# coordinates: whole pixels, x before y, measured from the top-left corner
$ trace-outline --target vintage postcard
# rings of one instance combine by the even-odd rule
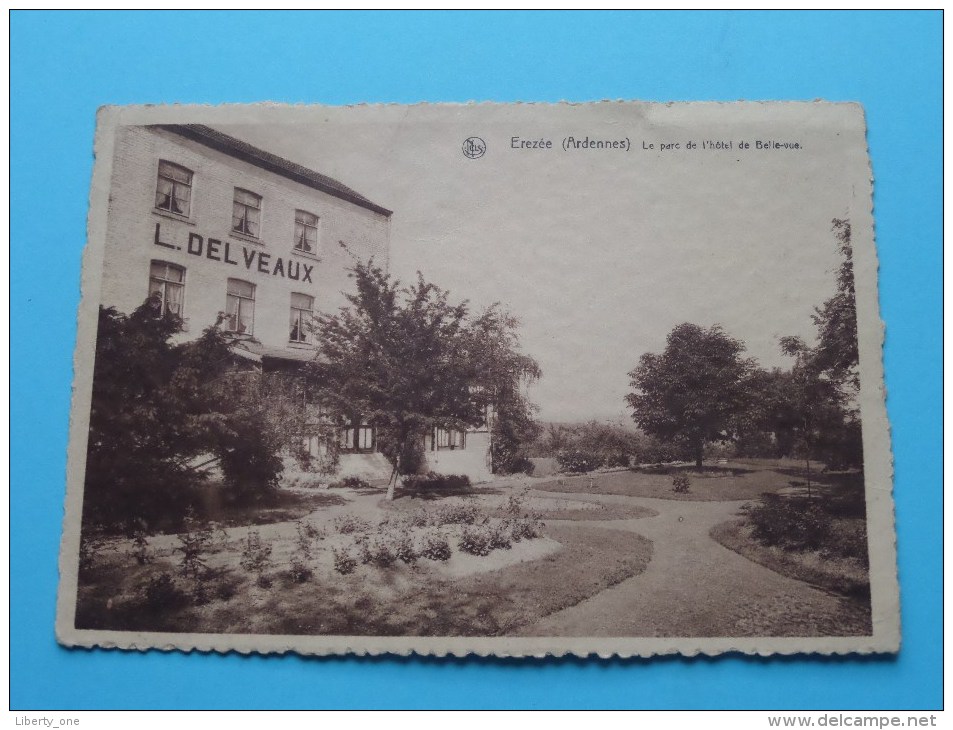
[[[255,652],[527,656],[898,652],[900,642],[890,440],[885,408],[871,176],[863,108],[853,103],[603,103],[549,104],[114,107],[99,112],[75,368],[57,634],[63,645]]]

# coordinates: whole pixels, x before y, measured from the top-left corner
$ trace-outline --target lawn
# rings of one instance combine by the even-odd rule
[[[706,465],[700,470],[693,466],[644,467],[612,472],[586,474],[545,479],[532,484],[533,489],[550,492],[569,492],[694,501],[725,501],[758,499],[762,493],[801,488],[807,479],[802,463],[766,461],[762,462],[752,460],[715,465]],[[685,494],[673,491],[673,478],[676,474],[688,476],[691,488]],[[811,473],[812,481],[832,482],[833,476]]]

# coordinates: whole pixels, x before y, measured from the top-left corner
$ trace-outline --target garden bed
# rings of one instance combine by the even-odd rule
[[[709,534],[718,543],[750,560],[785,576],[809,583],[825,590],[857,600],[860,605],[869,606],[870,585],[868,568],[861,562],[855,559],[824,555],[819,550],[805,551],[794,551],[775,546],[764,545],[752,535],[753,528],[743,518],[716,525]],[[850,529],[849,525],[841,525],[841,529]]]
[[[556,513],[590,519],[608,512],[593,502],[541,497],[536,505],[523,494],[511,499],[450,497],[437,502],[406,500],[383,504],[368,495],[298,522],[211,529],[201,554],[202,566],[195,575],[183,572],[183,540],[174,534],[146,537],[138,548],[145,561],[137,561],[135,541],[115,538],[99,548],[91,567],[81,571],[76,622],[78,628],[216,633],[491,635],[506,633],[583,600],[645,569],[651,554],[651,542],[633,533],[575,524],[544,525],[530,508],[541,505]],[[256,568],[248,547],[254,537],[264,558]]]

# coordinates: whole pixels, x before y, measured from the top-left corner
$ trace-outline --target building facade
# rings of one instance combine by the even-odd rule
[[[123,126],[117,132],[107,220],[101,304],[129,313],[151,295],[159,296],[163,310],[181,317],[184,325],[179,341],[191,340],[222,316],[222,328],[232,337],[235,357],[260,370],[293,371],[316,355],[316,343],[308,324],[316,314],[333,312],[346,303],[342,293],[352,286],[347,272],[355,257],[388,267],[391,212],[337,181],[206,126],[198,125]],[[489,424],[468,433],[436,430],[426,438],[426,469],[447,473],[465,473],[475,481],[489,478]],[[389,478],[390,466],[377,449],[374,429],[360,422],[339,430],[340,475],[357,475],[371,480]],[[325,446],[303,434],[303,445],[316,456]]]

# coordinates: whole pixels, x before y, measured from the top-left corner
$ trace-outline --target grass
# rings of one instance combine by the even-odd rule
[[[252,525],[257,526],[298,520],[320,509],[348,503],[346,498],[333,493],[292,491],[281,489],[277,491],[273,500],[263,504],[238,505],[229,503],[224,498],[224,490],[221,484],[212,484],[204,489],[200,515],[204,519],[223,527],[243,526]]]
[[[546,527],[547,536],[561,542],[562,549],[543,558],[450,580],[432,575],[426,567],[398,565],[389,569],[295,583],[285,571],[275,572],[271,589],[256,587],[253,576],[235,571],[217,578],[234,595],[225,599],[214,595],[208,605],[175,607],[158,611],[147,606],[138,590],[159,567],[106,564],[80,588],[76,624],[78,628],[218,633],[255,633],[284,634],[490,636],[509,634],[553,612],[573,605],[644,570],[651,557],[651,542],[636,534],[589,526],[563,525]],[[187,588],[189,583],[177,575],[175,580]],[[123,586],[115,584],[120,575]]]
[[[791,551],[775,546],[764,545],[753,536],[751,527],[743,518],[716,525],[709,534],[718,543],[750,560],[785,576],[809,583],[828,591],[845,596],[869,607],[870,590],[868,568],[859,561],[854,559],[821,555],[820,551]],[[857,518],[841,519],[840,529],[849,529],[849,525],[842,524]]]
[[[584,521],[601,521],[639,519],[656,516],[658,512],[649,508],[634,505],[593,503],[593,508],[540,509],[532,507],[528,510],[541,519],[546,520]],[[508,513],[503,509],[497,509],[492,515],[498,517],[505,517]]]
[[[776,492],[804,479],[801,470],[792,466],[778,466],[746,462],[715,467],[707,466],[700,471],[693,466],[663,467],[648,467],[608,473],[599,473],[550,479],[534,484],[533,489],[551,492],[570,492],[693,501],[726,501],[756,499],[764,492]],[[690,492],[674,493],[672,479],[677,474],[687,475],[690,480]],[[812,473],[812,481],[825,480],[830,481],[831,477]]]

